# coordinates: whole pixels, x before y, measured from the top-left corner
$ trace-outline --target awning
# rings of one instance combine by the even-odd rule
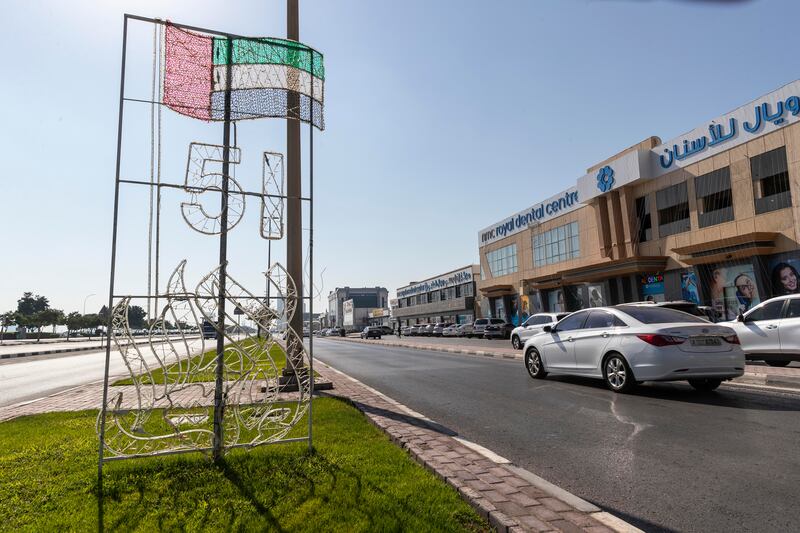
[[[479,289],[482,294],[487,297],[495,297],[500,296],[517,294],[518,292],[514,286],[510,284],[497,284],[499,285],[494,285],[483,287]]]
[[[750,257],[757,255],[768,255],[776,252],[775,239],[781,234],[774,232],[752,232],[736,236],[683,247],[673,248],[672,251],[680,255],[680,261],[693,265],[715,263]]]
[[[638,257],[626,258],[563,271],[557,273],[530,279],[528,282],[531,287],[538,290],[555,288],[561,286],[599,281],[615,277],[638,273],[665,271],[668,257],[664,256],[640,256]]]

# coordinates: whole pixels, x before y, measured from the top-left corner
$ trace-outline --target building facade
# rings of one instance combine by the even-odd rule
[[[414,282],[397,289],[396,303],[392,309],[392,316],[395,322],[402,326],[424,323],[450,322],[460,324],[473,322],[476,317],[480,317],[476,284],[480,270],[479,265],[471,265],[418,282]]]
[[[326,322],[329,327],[340,327],[345,326],[344,320],[345,310],[344,302],[352,300],[353,313],[366,316],[366,314],[355,310],[360,309],[369,310],[377,308],[387,308],[388,304],[388,290],[383,287],[367,287],[357,288],[346,287],[335,289],[329,293],[328,300],[329,305]],[[352,320],[350,327],[358,326]]]
[[[587,307],[645,300],[688,300],[714,308],[721,319],[729,319],[772,296],[799,291],[800,252],[800,79],[664,143],[653,136],[595,165],[566,190],[490,226],[478,233],[481,276],[477,286],[484,299],[484,314],[517,323],[536,311],[572,311]]]

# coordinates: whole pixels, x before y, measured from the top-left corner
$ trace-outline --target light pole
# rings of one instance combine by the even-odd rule
[[[85,299],[84,298],[83,311],[83,315],[87,314],[86,313],[86,303],[89,298],[96,295],[97,294],[92,293],[92,294],[87,295]]]

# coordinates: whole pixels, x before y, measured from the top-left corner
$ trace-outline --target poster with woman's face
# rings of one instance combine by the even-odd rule
[[[800,260],[790,259],[789,260],[773,261],[770,266],[771,284],[772,295],[775,296],[800,293],[800,274],[797,273],[800,271]]]

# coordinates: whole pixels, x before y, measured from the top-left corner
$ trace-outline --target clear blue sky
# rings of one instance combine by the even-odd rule
[[[323,293],[337,286],[384,285],[391,291],[409,282],[478,261],[477,230],[573,184],[587,167],[653,134],[668,139],[799,77],[796,28],[800,5],[797,1],[711,2],[657,1],[301,1],[301,39],[326,54],[326,131],[316,136],[316,267],[325,268]],[[284,0],[235,2],[167,1],[110,2],[4,1],[1,39],[4,55],[0,141],[4,151],[0,205],[4,238],[0,268],[0,312],[14,307],[23,290],[46,295],[56,308],[81,311],[85,296],[94,292],[86,311],[96,311],[107,297],[122,17],[124,11],[250,35],[285,36]],[[165,166],[185,167],[186,140],[209,130],[188,131],[165,118],[165,138],[174,133],[177,141],[165,146]],[[120,266],[120,287],[141,287],[145,249],[141,247]],[[171,236],[166,263],[196,252],[202,241]],[[262,250],[237,264],[236,271],[253,284],[265,267]],[[150,62],[148,34],[139,32],[130,63],[146,74]],[[122,208],[134,228],[121,234],[123,241],[146,228],[140,207]],[[149,153],[149,139],[131,134],[134,148]],[[133,76],[130,87],[148,91],[149,78]],[[196,267],[196,274],[213,263],[213,249]],[[269,143],[280,148],[274,123]],[[149,133],[149,119],[132,122]],[[148,166],[146,158],[137,160],[140,170]]]

